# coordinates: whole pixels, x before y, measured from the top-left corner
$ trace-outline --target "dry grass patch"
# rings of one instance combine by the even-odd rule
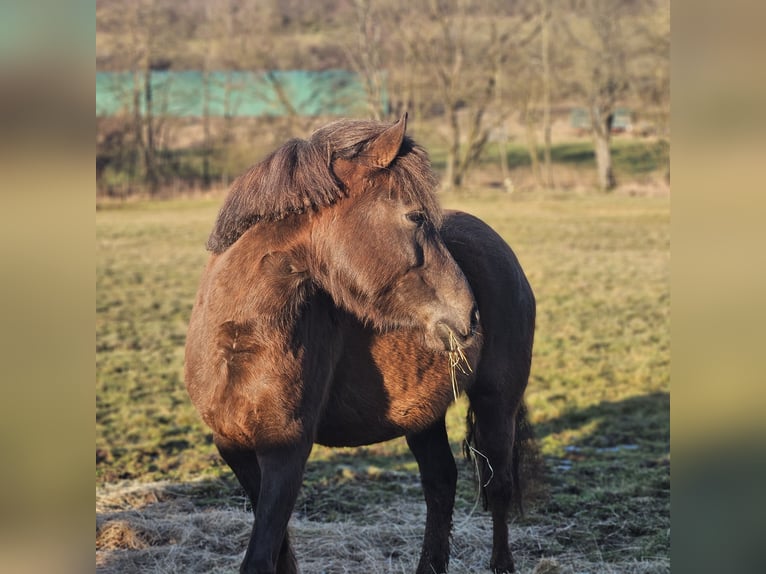
[[[105,574],[139,572],[145,573],[186,572],[192,574],[236,571],[243,556],[252,524],[252,514],[245,508],[223,507],[214,508],[197,506],[194,500],[194,485],[155,483],[100,489],[97,493],[97,512],[96,561],[97,571]],[[293,517],[290,528],[295,549],[303,574],[338,574],[365,572],[394,574],[415,572],[425,521],[425,505],[403,502],[384,507],[368,507],[363,524],[350,516],[343,520],[324,522],[297,515]],[[594,561],[574,545],[564,549],[558,541],[568,531],[579,529],[575,522],[557,525],[511,522],[511,536],[518,572],[534,574],[572,574],[589,572],[639,574],[669,573],[669,561],[664,557],[640,561],[612,562]],[[450,566],[451,573],[486,573],[491,550],[491,519],[485,512],[462,512],[458,510],[455,515]],[[130,507],[130,501],[139,501],[140,507]],[[128,504],[122,509],[116,508],[118,502]]]

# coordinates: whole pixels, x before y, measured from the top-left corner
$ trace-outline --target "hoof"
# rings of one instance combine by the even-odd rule
[[[508,556],[501,559],[493,559],[490,564],[490,568],[493,574],[509,574],[515,572],[515,566],[512,557]]]
[[[439,564],[436,567],[429,562],[420,562],[416,571],[416,574],[447,574],[447,565],[443,563]]]

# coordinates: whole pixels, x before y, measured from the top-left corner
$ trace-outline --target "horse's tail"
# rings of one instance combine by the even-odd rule
[[[542,467],[540,453],[533,428],[529,420],[526,404],[522,401],[516,416],[515,425],[515,439],[513,449],[512,474],[513,482],[512,500],[520,515],[524,515],[523,497],[529,490],[529,486],[539,481]]]
[[[511,471],[511,499],[512,505],[520,515],[524,514],[523,500],[527,486],[537,482],[541,478],[542,470],[542,461],[533,428],[528,418],[526,403],[522,400],[517,410],[515,418],[515,438],[512,450]],[[476,417],[473,409],[469,406],[467,416],[467,432],[464,444],[464,453],[467,459],[474,461],[478,486],[481,493],[484,510],[488,510],[488,504],[485,486],[494,477],[491,463],[481,451],[481,446],[477,444]]]

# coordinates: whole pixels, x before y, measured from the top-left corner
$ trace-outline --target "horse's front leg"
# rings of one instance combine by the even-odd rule
[[[249,543],[240,571],[244,574],[296,574],[297,568],[287,536],[287,526],[301,485],[305,464],[311,447],[311,443],[302,443],[297,445],[287,446],[256,452],[257,463],[260,470],[260,485],[256,506],[254,510],[255,519]]]
[[[251,502],[254,516],[257,512],[259,495],[261,488],[261,470],[255,450],[249,447],[243,447],[232,444],[216,435],[215,442],[222,457],[231,468]],[[292,550],[287,532],[285,532],[278,558],[276,570],[279,574],[296,574],[298,570],[294,554]],[[243,564],[242,571],[246,571]]]
[[[415,456],[419,466],[427,510],[426,527],[421,555],[416,574],[441,574],[446,573],[449,559],[449,541],[456,488],[457,470],[454,458],[449,445],[444,417],[420,433],[407,436],[408,445]]]

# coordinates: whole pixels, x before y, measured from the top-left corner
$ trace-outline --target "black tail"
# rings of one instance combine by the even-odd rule
[[[515,438],[512,453],[511,473],[512,483],[512,505],[520,515],[524,515],[523,499],[528,486],[542,477],[542,462],[532,426],[528,418],[528,411],[523,399],[517,411],[515,422]],[[465,457],[474,463],[474,469],[479,471],[476,477],[481,494],[484,510],[489,508],[483,481],[489,480],[492,472],[486,459],[481,452],[481,446],[477,444],[476,427],[476,418],[473,409],[469,406],[467,414],[467,433],[463,448]]]
[[[524,515],[523,495],[528,495],[532,484],[538,486],[542,477],[542,461],[533,428],[529,420],[526,404],[523,400],[516,415],[516,427],[513,454],[512,473],[514,486],[513,495],[513,502],[520,515]]]

